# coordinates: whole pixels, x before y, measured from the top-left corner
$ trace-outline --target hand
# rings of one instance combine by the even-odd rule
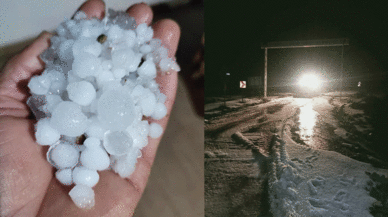
[[[145,188],[152,164],[161,138],[157,139],[149,139],[149,143],[142,151],[142,157],[138,159],[135,172],[127,179],[123,179],[112,171],[105,171],[99,172],[100,178],[99,183],[94,187],[95,195],[95,206],[89,210],[83,210],[76,207],[68,194],[73,186],[65,186],[58,182],[54,175],[55,169],[46,161],[47,146],[40,146],[35,142],[34,129],[35,120],[29,119],[30,113],[26,101],[29,96],[29,91],[27,85],[29,80],[33,75],[40,74],[44,69],[44,64],[39,58],[39,54],[49,47],[51,34],[46,32],[40,35],[33,43],[9,61],[0,75],[0,197],[1,216],[131,216]],[[155,37],[161,39],[163,44],[168,48],[170,57],[175,55],[180,34],[179,26],[173,20],[162,20],[152,25]],[[155,80],[159,83],[161,92],[167,96],[166,105],[168,112],[167,117],[157,121],[165,130],[174,101],[177,87],[177,72],[172,74],[158,77]],[[144,23],[150,24],[153,16],[151,8],[144,4],[138,4],[128,8],[127,13],[136,19],[137,24]],[[90,17],[96,17],[100,19],[104,18],[105,4],[100,0],[89,0],[79,8]]]

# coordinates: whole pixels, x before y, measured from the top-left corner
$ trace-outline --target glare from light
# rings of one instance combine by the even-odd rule
[[[310,89],[317,89],[321,87],[321,80],[316,75],[312,74],[309,74],[305,75],[300,79],[299,84],[300,86],[309,88]]]

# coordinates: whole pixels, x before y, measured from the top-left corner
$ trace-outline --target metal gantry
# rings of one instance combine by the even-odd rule
[[[270,42],[263,44],[262,43],[261,49],[265,49],[264,66],[264,97],[267,97],[267,69],[268,53],[268,49],[274,49],[295,48],[302,48],[323,47],[338,46],[342,46],[342,69],[341,73],[343,70],[343,57],[344,49],[343,49],[345,45],[349,45],[349,39],[345,38],[341,38],[343,39],[331,39],[315,40],[293,41],[286,41]],[[342,72],[341,75],[342,77]]]

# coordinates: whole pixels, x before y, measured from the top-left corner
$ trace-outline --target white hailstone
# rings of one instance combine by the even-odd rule
[[[165,58],[161,60],[159,64],[160,68],[162,72],[166,72],[170,70],[172,68],[172,64],[173,60],[172,62],[171,58]]]
[[[94,100],[96,96],[96,92],[93,86],[90,82],[84,81],[79,81],[81,82],[76,82],[70,83],[67,87],[68,95],[71,100],[76,103],[83,106],[88,106]]]
[[[86,139],[83,143],[83,145],[87,147],[88,148],[100,148],[100,140],[97,138],[90,137]]]
[[[85,53],[81,53],[74,61],[72,67],[74,74],[81,78],[84,78],[88,76],[96,76],[101,70],[101,63],[99,59],[91,54]]]
[[[55,174],[56,177],[58,181],[65,185],[69,185],[73,184],[72,173],[72,169],[60,169],[62,170],[58,170]]]
[[[47,119],[43,119],[39,120],[36,126],[36,129],[35,136],[38,144],[43,145],[51,145],[55,143],[60,139],[60,135],[57,130],[53,129],[50,125],[50,119],[46,118]]]
[[[58,104],[63,101],[59,95],[47,95],[46,98],[46,103],[48,103],[44,105],[44,110],[49,112],[52,113]]]
[[[152,47],[150,45],[144,44],[146,45],[142,45],[139,49],[140,52],[144,54],[150,53],[152,51]]]
[[[124,91],[118,90],[110,90],[103,93],[100,98],[98,102],[98,117],[102,125],[108,129],[115,131],[125,130],[132,123],[134,119],[134,104],[132,99],[129,93]]]
[[[143,95],[145,91],[145,88],[141,85],[136,85],[134,89],[133,89],[131,93],[131,97],[133,98],[134,103],[136,103],[140,100]]]
[[[124,178],[128,178],[134,171],[136,166],[138,154],[137,149],[131,149],[133,150],[129,153],[123,156],[116,157],[115,162],[113,166],[114,171],[120,175],[120,177]]]
[[[151,40],[153,36],[153,32],[152,28],[148,27],[146,23],[141,23],[143,24],[139,24],[135,31],[136,31],[138,43],[140,44]]]
[[[151,78],[151,79],[155,78],[157,73],[156,72],[156,67],[152,60],[146,60],[138,69],[137,71],[139,75],[139,76],[144,77]]]
[[[123,34],[124,36],[125,41],[127,46],[131,48],[132,47],[134,46],[136,38],[136,34],[135,31],[131,30],[124,30]]]
[[[159,86],[156,82],[155,80],[151,80],[147,85],[147,86],[152,92],[156,92],[159,91]]]
[[[73,137],[78,136],[83,134],[88,126],[87,118],[82,112],[79,106],[75,102],[64,101],[59,104],[55,109],[52,114],[50,125],[55,129],[62,135],[72,136]]]
[[[78,162],[79,157],[79,153],[72,145],[64,143],[62,143],[57,145],[52,149],[51,154],[51,160],[53,161],[57,168],[63,169],[66,168],[73,168]]]
[[[140,100],[139,105],[141,106],[144,116],[151,116],[154,112],[155,107],[156,103],[156,99],[155,95],[151,92],[149,94],[145,95],[143,99]],[[145,89],[148,90],[150,89]]]
[[[99,139],[102,140],[105,132],[106,131],[102,126],[97,118],[95,116],[90,119],[90,122],[89,126],[85,132],[86,133],[88,137],[94,137]]]
[[[113,70],[113,74],[116,79],[120,79],[124,77],[127,73],[126,73],[125,69],[121,68],[117,68]]]
[[[67,79],[68,83],[78,82],[84,80],[82,79],[75,74],[73,70],[70,70],[67,75]]]
[[[73,182],[77,185],[83,185],[91,187],[93,187],[98,183],[99,179],[99,175],[97,171],[95,170],[89,169],[83,166],[78,166],[80,167],[75,167],[73,170]]]
[[[133,141],[133,147],[140,149],[147,145],[148,143],[149,125],[147,121],[141,121],[135,126],[129,126],[126,130],[127,133],[132,137]]]
[[[112,155],[119,155],[117,156],[123,155],[127,153],[131,150],[133,142],[133,140],[129,134],[124,131],[112,131],[108,130],[104,135],[104,139],[103,144],[107,152]]]
[[[61,60],[66,61],[71,60],[73,58],[73,54],[72,47],[74,43],[74,40],[70,39],[69,40],[63,41],[62,42],[59,47],[59,50],[58,54]]]
[[[69,196],[70,196],[77,207],[84,209],[89,209],[95,206],[95,195],[93,190],[91,187],[84,185],[75,185],[73,189],[69,192]]]
[[[58,71],[54,70],[51,70],[47,72],[47,76],[49,76],[51,83],[49,91],[55,94],[60,94],[65,90],[67,82],[64,74]]]
[[[153,59],[155,63],[159,63],[162,59],[168,58],[168,52],[166,48],[161,46],[162,47],[157,48],[153,53]]]
[[[142,110],[140,106],[136,105],[134,110],[135,114],[133,123],[131,124],[133,125],[138,123],[142,120],[143,116]]]
[[[157,100],[159,103],[163,103],[164,104],[167,98],[167,96],[165,94],[161,93],[157,95]]]
[[[103,70],[108,70],[112,69],[113,65],[111,60],[106,60],[102,61],[102,66]]]
[[[83,166],[89,169],[98,170],[100,171],[109,168],[110,162],[110,161],[109,157],[107,153],[103,148],[99,147],[99,143],[97,147],[91,147],[93,148],[88,147],[83,151],[81,152],[80,161]]]
[[[166,116],[167,112],[167,110],[166,106],[162,103],[158,103],[160,102],[156,103],[154,112],[151,117],[154,119],[159,120]]]
[[[141,61],[142,54],[138,53],[136,53],[131,49],[119,49],[121,50],[116,50],[112,52],[112,60],[114,67],[124,67],[128,72],[132,72],[136,71]]]
[[[103,70],[102,72],[98,74],[97,79],[97,83],[99,87],[101,87],[105,84],[104,83],[111,81],[114,81],[115,79],[115,78],[112,72],[108,70]]]
[[[156,123],[151,123],[150,126],[149,132],[149,136],[152,138],[157,138],[161,136],[163,132],[163,127]]]
[[[76,59],[83,55],[85,53],[87,53],[93,55],[94,57],[98,57],[101,54],[102,50],[102,46],[96,39],[90,38],[81,38],[75,41],[73,46],[72,51],[73,54]]]
[[[33,76],[30,81],[29,80],[28,86],[33,94],[42,95],[46,94],[47,93],[49,89],[51,84],[51,80],[50,77],[45,74],[43,74],[39,76]]]
[[[122,29],[117,25],[112,25],[108,31],[107,36],[108,40],[113,41],[115,41],[123,37],[124,33],[123,35],[123,29]]]

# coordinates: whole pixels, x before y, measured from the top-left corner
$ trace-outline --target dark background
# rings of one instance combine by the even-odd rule
[[[342,75],[344,87],[356,87],[359,80],[365,86],[371,89],[384,89],[387,78],[387,60],[388,18],[384,1],[232,1],[210,0],[205,3],[205,21],[206,48],[205,59],[206,63],[205,92],[206,96],[222,95],[227,72],[231,74],[227,80],[228,93],[237,95],[240,91],[239,86],[239,80],[246,80],[252,76],[264,76],[264,49],[261,49],[261,43],[273,41],[308,40],[322,39],[349,38],[349,46],[344,47],[344,69],[341,75],[341,47],[278,49],[268,49],[268,88],[291,86],[297,82],[298,74],[310,68],[315,70],[333,86],[337,84]]]

